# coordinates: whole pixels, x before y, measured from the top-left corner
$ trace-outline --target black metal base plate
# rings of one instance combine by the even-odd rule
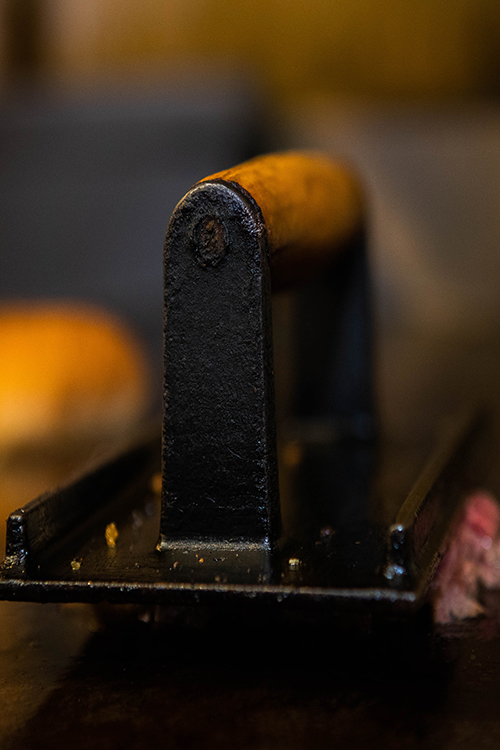
[[[85,475],[73,485],[41,497],[8,517],[7,554],[0,570],[0,598],[13,600],[172,604],[248,602],[337,610],[372,607],[411,610],[421,605],[441,555],[454,517],[467,491],[480,479],[485,463],[483,419],[467,411],[447,429],[422,468],[422,447],[315,444],[296,441],[283,449],[282,495],[283,537],[273,552],[236,541],[220,547],[207,540],[196,547],[159,552],[156,548],[160,522],[160,497],[154,492],[152,480],[159,470],[159,438],[155,436]],[[405,489],[387,483],[396,463]]]

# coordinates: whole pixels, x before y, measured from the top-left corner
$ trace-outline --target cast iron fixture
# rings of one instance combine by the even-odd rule
[[[372,317],[362,195],[352,175],[319,154],[291,153],[263,157],[195,184],[177,206],[170,221],[165,246],[164,408],[161,444],[157,431],[66,487],[40,497],[8,518],[6,556],[0,570],[0,597],[6,599],[174,604],[249,602],[328,609],[368,607],[413,610],[422,603],[464,493],[480,477],[482,421],[472,409],[461,415],[442,437],[413,488],[401,488],[400,502],[389,517],[378,501],[373,479],[385,447],[378,442],[372,382]],[[271,291],[301,283],[295,304],[297,351],[293,412],[276,441],[271,300]],[[161,451],[162,501],[151,487],[151,478],[159,471]],[[106,531],[113,524],[112,544]]]

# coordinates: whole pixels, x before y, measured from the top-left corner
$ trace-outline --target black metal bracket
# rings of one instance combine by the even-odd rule
[[[250,198],[234,187],[220,183],[203,183],[190,191],[176,208],[169,227],[165,247],[165,309],[162,521],[159,549],[163,551],[217,545],[228,548],[246,546],[262,553],[270,550],[279,535],[279,510],[276,448],[270,294],[270,277],[264,224],[259,210]]]
[[[239,185],[218,180],[204,182],[192,189],[177,206],[170,223],[165,244],[165,283],[164,394],[161,533],[157,549],[175,556],[190,548],[204,557],[204,551],[216,548],[228,555],[253,552],[257,568],[269,568],[268,557],[281,532],[277,470],[271,306],[271,273],[266,228],[259,207]],[[295,410],[295,428],[303,433],[315,429],[328,430],[332,442],[348,437],[363,441],[374,439],[374,410],[372,380],[372,321],[368,264],[364,236],[360,236],[321,276],[301,291],[299,306],[299,371]]]

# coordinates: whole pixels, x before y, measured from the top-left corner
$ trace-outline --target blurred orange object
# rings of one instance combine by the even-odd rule
[[[149,403],[150,380],[147,360],[140,344],[122,323],[107,312],[79,303],[42,302],[7,304],[0,306],[0,451],[33,446],[37,444],[47,447],[66,443],[109,439],[129,431],[145,416]]]

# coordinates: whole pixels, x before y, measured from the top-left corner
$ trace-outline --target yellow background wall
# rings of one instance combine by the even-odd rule
[[[196,57],[223,64],[240,65],[254,72],[269,91],[285,99],[305,92],[356,93],[377,95],[430,96],[499,92],[500,2],[496,0],[2,0],[0,4],[19,3],[41,15],[41,70],[46,78],[72,82],[116,75],[144,77],[166,73],[170,67]]]

